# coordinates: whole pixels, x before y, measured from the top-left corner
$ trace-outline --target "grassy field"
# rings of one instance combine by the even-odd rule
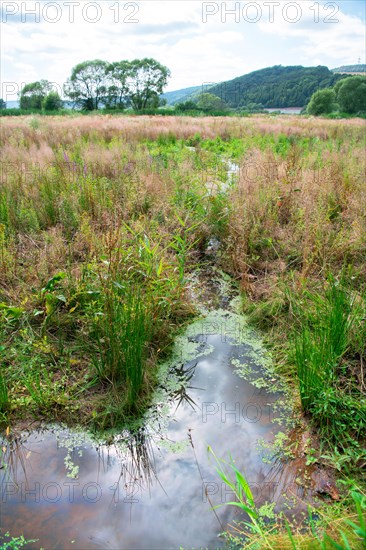
[[[300,421],[310,425],[321,440],[316,455],[358,486],[365,467],[366,415],[366,241],[365,122],[361,120],[327,120],[284,116],[236,118],[114,117],[110,116],[3,118],[1,131],[2,165],[0,196],[0,418],[4,426],[44,419],[108,428],[142,412],[149,402],[159,360],[165,357],[176,333],[195,313],[185,286],[188,273],[210,261],[204,250],[213,237],[221,242],[215,262],[236,281],[243,297],[243,310],[254,324],[262,329],[274,355],[278,372],[291,386]],[[228,160],[239,164],[239,180],[225,187]]]

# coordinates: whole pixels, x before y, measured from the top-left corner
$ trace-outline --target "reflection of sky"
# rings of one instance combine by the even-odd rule
[[[230,361],[244,353],[246,347],[222,342],[220,336],[210,335],[207,340],[213,351],[199,359],[190,385],[189,396],[196,402],[195,410],[187,402],[178,407],[167,433],[155,438],[147,452],[140,459],[141,470],[130,460],[123,460],[118,449],[102,448],[98,451],[90,446],[84,447],[81,458],[75,451],[71,457],[79,467],[79,477],[74,480],[66,477],[64,461],[66,450],[57,446],[55,435],[48,433],[42,436],[31,435],[25,445],[23,461],[18,461],[17,480],[21,487],[25,479],[22,462],[25,466],[29,489],[34,488],[37,481],[40,485],[40,500],[36,503],[30,492],[22,499],[20,491],[3,504],[2,519],[5,527],[15,534],[20,527],[19,517],[26,536],[40,539],[40,544],[65,548],[169,548],[217,545],[216,534],[222,530],[203,491],[203,483],[208,484],[213,505],[232,498],[216,473],[214,459],[208,457],[207,444],[211,446],[219,457],[228,459],[228,453],[232,454],[238,468],[245,472],[250,485],[260,485],[265,479],[270,467],[261,462],[255,447],[258,438],[270,439],[272,431],[277,429],[270,421],[267,404],[274,400],[274,396],[257,390],[249,383],[233,374]],[[217,511],[224,525],[239,514],[233,507],[225,507]],[[262,413],[258,422],[250,422],[245,415],[249,403]],[[186,442],[186,446],[173,452],[166,446],[167,440]],[[60,489],[60,500],[54,503],[50,502],[57,492],[56,483]],[[146,476],[146,466],[150,460],[151,483]],[[189,441],[188,431],[191,435],[194,449]],[[72,492],[75,500],[69,503]]]

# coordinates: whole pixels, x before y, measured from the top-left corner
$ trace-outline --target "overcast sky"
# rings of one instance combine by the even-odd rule
[[[306,66],[325,65],[331,68],[347,64],[365,63],[365,4],[363,0],[349,0],[336,2],[305,0],[292,1],[282,0],[263,0],[239,2],[203,2],[199,0],[164,1],[146,0],[137,2],[72,0],[7,1],[1,0],[1,76],[2,84],[1,97],[8,101],[17,99],[16,93],[26,83],[44,78],[61,86],[70,75],[72,67],[82,61],[96,59],[111,61],[148,57],[153,57],[171,69],[171,78],[166,91],[207,83],[224,81],[264,67],[276,65],[302,65]]]

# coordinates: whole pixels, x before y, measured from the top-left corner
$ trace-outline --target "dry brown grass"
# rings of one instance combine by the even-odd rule
[[[342,153],[326,150],[306,156],[294,144],[285,159],[275,158],[272,152],[256,150],[251,151],[242,162],[238,188],[233,191],[231,198],[233,207],[230,218],[231,248],[238,274],[253,273],[258,276],[264,271],[272,271],[275,264],[281,265],[279,273],[283,270],[283,263],[300,271],[304,278],[310,273],[320,275],[329,270],[339,270],[345,261],[359,267],[365,276],[364,261],[366,254],[366,192],[365,175],[366,161],[361,140],[357,145],[343,141]]]
[[[67,250],[71,241],[75,258],[85,259],[86,255],[101,251],[101,237],[108,228],[118,226],[124,221],[144,215],[147,224],[160,215],[162,233],[169,234],[173,228],[168,224],[172,214],[171,200],[178,180],[187,194],[194,179],[204,181],[190,157],[158,166],[143,143],[160,138],[190,139],[198,134],[204,139],[213,139],[220,135],[223,139],[237,138],[246,140],[248,147],[241,164],[239,186],[231,195],[231,212],[226,246],[236,273],[247,286],[249,274],[278,271],[276,265],[295,267],[305,276],[312,271],[321,272],[331,267],[338,269],[344,259],[360,264],[365,256],[366,214],[365,158],[364,151],[365,123],[360,119],[335,121],[284,116],[273,117],[261,116],[247,118],[130,117],[96,116],[66,117],[9,117],[2,120],[1,144],[2,148],[1,192],[7,209],[7,241],[1,268],[6,287],[16,285],[20,277],[29,284],[42,281],[67,261]],[[274,153],[266,140],[280,136],[291,139],[293,143],[285,156]],[[319,139],[307,153],[295,140]]]

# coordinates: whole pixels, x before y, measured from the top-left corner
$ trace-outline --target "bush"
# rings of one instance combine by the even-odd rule
[[[366,112],[366,77],[362,76],[354,76],[342,80],[336,85],[335,89],[337,96],[337,100],[340,106],[340,110],[350,114],[355,114],[357,113]]]
[[[316,116],[324,114],[328,114],[336,110],[336,94],[334,90],[330,88],[328,88],[315,92],[311,98],[307,108],[307,113]]]
[[[42,104],[42,109],[46,111],[57,111],[63,108],[63,102],[61,98],[57,92],[52,92],[52,91],[43,99]]]

